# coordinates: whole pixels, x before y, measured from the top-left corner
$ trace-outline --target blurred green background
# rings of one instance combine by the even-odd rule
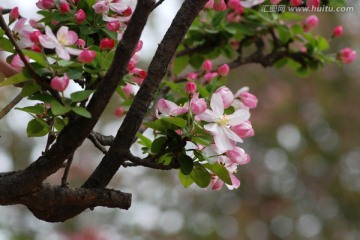
[[[240,167],[238,174],[242,184],[238,190],[229,191],[225,188],[219,192],[191,187],[185,190],[178,181],[176,172],[159,172],[141,168],[121,169],[111,184],[114,188],[133,193],[133,206],[127,211],[99,208],[87,211],[75,218],[64,223],[52,224],[39,221],[22,206],[0,206],[0,240],[16,239],[85,240],[130,239],[139,240],[174,239],[178,240],[195,239],[215,240],[220,239],[239,240],[308,239],[325,240],[329,239],[354,240],[360,239],[360,76],[359,59],[350,65],[342,66],[332,65],[301,79],[290,69],[263,68],[255,64],[243,66],[231,72],[229,85],[234,91],[243,86],[248,86],[259,99],[258,107],[252,113],[252,122],[256,135],[242,146],[252,157],[251,163]],[[28,117],[25,113],[15,110],[0,122],[0,170],[5,171],[23,168],[38,157],[43,149],[45,139],[27,139],[25,130]],[[359,5],[354,12],[337,14],[331,13],[317,14],[321,22],[315,31],[329,37],[335,25],[344,25],[345,37],[332,40],[333,52],[348,46],[360,52],[359,32],[360,26]],[[101,156],[87,140],[75,157],[70,179],[70,186],[78,186],[95,167]],[[108,109],[105,119],[96,129],[106,134],[113,134],[121,121],[113,116],[112,112],[119,100],[115,98]],[[18,89],[5,88],[0,90],[0,107],[4,106]],[[157,19],[152,19],[148,32],[159,33]],[[61,172],[47,180],[53,183],[60,183]],[[177,7],[178,3],[170,5],[163,5],[162,9]],[[152,40],[155,47],[158,40]],[[144,38],[145,47],[148,41]]]

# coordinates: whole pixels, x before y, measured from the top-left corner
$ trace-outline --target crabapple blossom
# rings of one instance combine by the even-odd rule
[[[193,82],[187,82],[185,86],[185,92],[192,95],[193,94],[196,92],[197,88],[196,84]]]
[[[40,43],[39,38],[40,35],[41,37],[42,33],[43,32],[36,30],[34,31],[33,32],[29,34],[29,37],[32,42],[36,44],[39,44]]]
[[[249,119],[250,115],[249,111],[242,109],[236,110],[233,114],[229,115],[224,114],[224,104],[220,93],[214,93],[211,98],[210,105],[211,110],[207,108],[202,114],[196,115],[199,119],[209,123],[204,125],[204,129],[211,133],[214,137],[214,141],[216,146],[219,150],[222,153],[232,149],[235,142],[242,142],[242,139],[234,132],[230,128],[243,122]]]
[[[202,113],[207,109],[207,105],[206,102],[204,98],[199,98],[199,94],[197,92],[196,95],[195,93],[190,101],[190,108],[191,112],[197,115]]]
[[[220,76],[227,76],[229,72],[230,68],[229,68],[228,64],[224,64],[220,66],[217,71]]]
[[[244,87],[240,89],[239,89],[235,95],[235,98],[241,99],[240,100],[246,107],[251,108],[256,108],[258,101],[257,97],[249,92],[249,88],[248,87]]]
[[[212,9],[214,5],[214,0],[210,0],[205,4],[204,8],[208,9]]]
[[[186,77],[187,79],[195,81],[198,77],[198,73],[193,72],[189,72],[191,73],[186,74]]]
[[[212,80],[214,78],[218,76],[218,73],[214,72],[208,72],[210,73],[206,73],[203,78],[203,83],[206,84],[210,83]]]
[[[65,13],[70,11],[70,7],[68,3],[66,2],[61,2],[60,7],[60,9],[61,13],[65,14]]]
[[[79,38],[76,43],[76,44],[79,49],[83,49],[84,48],[86,44],[85,40]]]
[[[65,72],[62,78],[57,76],[52,79],[50,83],[51,88],[58,91],[63,92],[67,87],[69,83],[69,78]]]
[[[20,18],[16,23],[13,29],[13,34],[15,39],[17,43],[20,48],[27,48],[32,46],[33,44],[33,43],[30,39],[30,33],[33,32],[33,28],[29,25],[25,25],[27,19],[25,18]]]
[[[173,102],[164,99],[164,98],[160,98],[157,104],[157,109],[162,115],[167,116],[177,116],[187,112],[188,110],[187,106],[181,107],[176,104]]]
[[[238,147],[235,146],[234,148],[226,152],[227,157],[235,164],[240,165],[244,165],[250,162],[251,161],[250,156],[246,153],[245,152],[242,148]]]
[[[318,25],[318,21],[319,21],[318,17],[314,15],[310,15],[312,16],[307,17],[303,23],[303,26],[304,32],[309,32],[310,30]]]
[[[115,41],[114,40],[110,38],[111,39],[107,38],[103,38],[100,42],[99,46],[101,50],[109,50],[113,49],[115,45]]]
[[[354,61],[357,57],[357,52],[355,50],[348,48],[344,48],[337,54],[337,58],[342,62],[345,64],[348,64]]]
[[[250,121],[245,121],[237,125],[234,126],[230,129],[233,131],[241,138],[247,138],[255,135],[254,130],[255,129],[253,129]]]
[[[18,54],[16,54],[12,59],[12,60],[10,64],[13,68],[20,72],[25,65],[24,64],[24,63]],[[30,59],[29,57],[25,55],[26,60],[27,60],[29,63]]]
[[[36,4],[37,7],[41,9],[48,9],[55,8],[56,5],[55,4],[54,0],[39,0]]]
[[[74,17],[77,23],[81,24],[86,18],[86,14],[83,9],[79,9],[75,14]]]
[[[110,31],[115,32],[119,30],[120,29],[120,25],[119,21],[110,21],[112,22],[107,22],[106,24],[106,28]]]
[[[76,49],[68,47],[67,46],[75,44],[77,42],[78,38],[77,34],[73,31],[69,31],[68,27],[64,26],[61,26],[59,30],[57,31],[57,35],[55,36],[50,28],[51,27],[46,26],[45,31],[46,35],[39,36],[39,39],[42,46],[46,48],[53,49],[55,48],[55,53],[56,51],[57,56],[65,60],[70,60],[70,54],[73,55],[79,55],[81,52],[81,50]]]
[[[122,117],[123,116],[125,112],[122,106],[120,106],[116,108],[114,112],[114,115],[118,117]]]
[[[311,9],[312,10],[314,8],[318,8],[320,5],[320,0],[307,0],[306,3],[307,7]]]
[[[135,96],[138,90],[139,90],[139,86],[135,84],[132,84],[128,83],[123,87],[122,88],[122,89],[127,98],[132,97],[130,96]]]
[[[302,0],[290,0],[290,5],[294,7],[297,7],[301,5],[302,4]]]
[[[12,8],[9,14],[9,22],[11,23],[15,21],[17,18],[18,20],[19,14],[19,9],[18,7],[14,7],[13,10]]]
[[[339,37],[343,35],[343,27],[341,26],[336,26],[333,30],[332,37]]]
[[[270,0],[270,3],[274,5],[280,4],[279,3],[283,0]]]
[[[212,62],[209,60],[205,60],[202,65],[202,69],[207,73],[209,73],[212,69]]]
[[[91,50],[85,49],[78,55],[78,60],[81,62],[86,63],[90,63],[94,60],[96,56],[96,52]]]
[[[215,91],[215,93],[219,93],[223,101],[224,107],[225,108],[226,108],[230,107],[234,100],[234,96],[230,89],[224,86],[223,86],[219,88]]]
[[[229,173],[230,179],[232,183],[231,185],[227,184],[225,185],[227,186],[229,190],[237,189],[240,185],[240,182],[233,173],[235,173],[236,172],[237,164],[234,164],[228,157],[224,156],[218,156],[220,157],[216,160],[227,169]],[[220,190],[222,187],[224,183],[218,176],[214,175],[212,175],[210,183],[211,188],[214,190]]]
[[[216,1],[215,1],[213,6],[214,10],[219,11],[225,11],[227,8],[226,4],[224,0],[218,0]]]

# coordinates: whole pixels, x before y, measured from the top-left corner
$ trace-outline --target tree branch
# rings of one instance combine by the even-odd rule
[[[166,72],[169,64],[172,58],[190,26],[208,0],[185,0],[175,17],[170,27],[159,45],[154,57],[149,65],[148,74],[135,97],[133,102],[120,128],[117,133],[113,144],[98,166],[88,180],[84,183],[83,187],[104,187],[108,184],[119,168],[125,160],[134,139],[150,106]]]
[[[9,113],[10,110],[19,103],[22,99],[21,93],[19,93],[14,99],[1,110],[0,115],[0,119],[1,119],[8,113]]]

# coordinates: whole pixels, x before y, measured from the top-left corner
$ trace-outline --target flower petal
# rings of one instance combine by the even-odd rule
[[[237,142],[241,142],[242,143],[243,141],[237,134],[230,129],[226,127],[222,127],[222,129],[228,138]]]
[[[224,111],[224,106],[222,98],[220,94],[218,93],[214,93],[212,96],[210,103],[210,106],[215,115],[219,118],[223,115]]]
[[[228,116],[229,121],[229,125],[231,126],[238,125],[247,120],[250,118],[250,114],[249,111],[243,109],[239,109],[232,114]]]
[[[212,111],[208,109],[207,108],[204,112],[198,115],[196,115],[196,117],[207,122],[218,122],[216,121],[220,118],[214,114],[213,111]]]
[[[223,153],[233,149],[234,145],[234,143],[228,136],[226,129],[230,131],[227,127],[218,127],[218,134],[214,136],[214,141],[216,146],[220,152],[221,153]]]
[[[55,50],[57,55],[59,55],[57,56],[65,60],[70,60],[70,56],[68,51],[63,47],[61,45],[57,45]]]
[[[49,36],[45,35],[40,35],[39,38],[40,43],[44,48],[53,49],[56,47],[56,44]]]

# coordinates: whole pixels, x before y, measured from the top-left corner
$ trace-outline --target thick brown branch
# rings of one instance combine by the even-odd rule
[[[99,165],[91,176],[84,185],[86,187],[105,187],[115,174],[124,161],[129,151],[131,145],[151,104],[163,78],[165,75],[169,64],[176,50],[180,44],[188,29],[205,4],[207,0],[185,0],[175,17],[170,27],[159,45],[154,57],[151,62],[148,70],[148,74],[139,91],[136,95],[132,104],[116,136],[113,144]]]
[[[98,206],[123,209],[129,209],[131,205],[131,194],[109,189],[89,189],[79,188],[73,189],[65,187],[53,186],[46,184],[41,187],[36,193],[25,196],[21,198],[21,203],[27,206],[32,213],[39,219],[49,222],[61,222],[73,217],[71,209],[76,208],[88,208],[92,209]]]

